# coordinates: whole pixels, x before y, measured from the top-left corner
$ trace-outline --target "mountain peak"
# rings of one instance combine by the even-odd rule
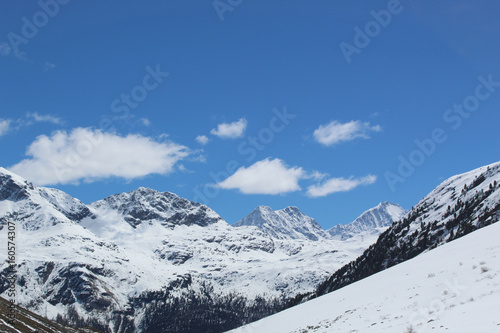
[[[281,210],[281,211],[289,213],[302,213],[298,207],[294,206],[289,206],[285,208]]]
[[[16,201],[28,198],[30,191],[34,190],[34,186],[29,182],[21,177],[3,168],[0,168],[0,200],[7,200]]]
[[[0,201],[9,201],[9,203],[0,208],[0,224],[8,219],[12,219],[14,210],[16,213],[17,219],[26,230],[37,230],[41,228],[48,227],[62,223],[72,223],[77,222],[86,217],[92,215],[88,208],[80,201],[56,189],[35,186],[30,182],[14,173],[9,171],[4,168],[0,168]]]
[[[123,216],[124,220],[134,227],[145,221],[158,220],[163,226],[174,227],[177,225],[197,225],[204,226],[222,221],[224,221],[220,216],[207,206],[184,199],[171,192],[160,192],[156,190],[144,187],[139,187],[138,189],[128,192],[113,195],[89,205],[98,211],[114,210]]]
[[[394,222],[400,219],[406,212],[400,205],[391,203],[387,201],[380,203],[376,206],[364,212],[352,222],[348,224],[340,224],[328,230],[328,233],[334,237],[337,237],[343,240],[350,238],[357,234],[365,232],[372,233],[380,233],[384,229],[390,226]]]
[[[271,207],[263,205],[259,205],[259,207],[258,205],[254,211],[254,212],[258,211],[257,212],[261,211],[259,212],[274,212],[274,211]]]
[[[233,225],[234,227],[249,226],[256,226],[270,236],[277,239],[303,239],[312,240],[329,239],[329,236],[314,219],[302,213],[297,207],[291,206],[280,210],[274,211],[271,207],[265,206],[258,206],[254,211]]]

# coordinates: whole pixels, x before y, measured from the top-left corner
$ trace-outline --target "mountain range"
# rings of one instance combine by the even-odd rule
[[[261,206],[237,223],[231,226],[209,207],[179,197],[172,193],[143,188],[126,193],[117,194],[87,205],[59,190],[37,186],[5,169],[0,169],[0,237],[7,237],[7,222],[15,222],[17,230],[17,303],[29,310],[66,324],[93,327],[112,332],[155,332],[159,331],[186,332],[218,332],[238,326],[278,311],[295,295],[313,292],[317,286],[343,265],[354,259],[376,240],[378,233],[394,222],[396,215],[388,213],[397,205],[385,204],[377,206],[378,220],[361,228],[363,220],[355,220],[359,233],[353,228],[348,239],[335,239],[314,220],[295,207],[274,211],[268,207]],[[4,294],[8,287],[6,276],[7,265],[4,253],[0,253],[0,293]]]
[[[14,222],[16,226],[16,272],[16,303],[29,310],[64,324],[93,327],[108,332],[222,332],[262,318],[284,309],[348,286],[352,289],[361,280],[430,251],[442,245],[500,220],[500,161],[447,179],[408,211],[395,204],[384,202],[364,213],[352,223],[338,226],[326,231],[312,218],[304,214],[295,206],[274,211],[271,207],[261,206],[231,226],[209,207],[179,197],[172,193],[142,188],[126,193],[117,194],[87,205],[61,191],[37,186],[5,169],[0,169],[0,237],[7,239],[7,224]],[[9,267],[5,252],[0,254],[0,293],[4,298],[9,285],[6,274]],[[335,324],[335,318],[325,318],[323,322],[305,329],[326,331]]]

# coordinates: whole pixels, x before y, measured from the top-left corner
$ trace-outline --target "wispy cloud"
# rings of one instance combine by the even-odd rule
[[[198,135],[200,136],[197,136],[195,140],[200,144],[202,145],[206,145],[209,141],[209,138],[207,136],[203,135]]]
[[[4,135],[9,131],[10,127],[11,120],[4,120],[0,119],[0,136]]]
[[[372,132],[379,132],[383,129],[378,125],[371,126],[369,122],[362,122],[358,120],[356,121],[352,121],[345,123],[341,123],[337,121],[333,121],[325,125],[321,125],[312,133],[316,141],[326,146],[331,146],[339,143],[353,140],[357,138],[362,138],[366,139],[370,138],[369,134]]]
[[[50,115],[42,115],[36,112],[33,113],[27,112],[25,117],[13,120],[14,119],[0,119],[0,136],[8,133],[6,132],[14,132],[21,129],[21,128],[30,126],[36,123],[46,122],[59,125],[63,125],[64,122],[61,118]]]
[[[32,113],[27,113],[26,118],[27,116],[28,121],[37,122],[47,122],[55,124],[59,124],[59,125],[63,123],[61,119],[61,118],[56,117],[51,115],[41,115],[36,112]]]
[[[230,123],[222,123],[218,125],[216,129],[212,129],[210,133],[221,138],[227,139],[231,139],[238,138],[242,137],[244,133],[247,126],[247,121],[244,117],[238,120],[238,121]]]
[[[91,182],[101,179],[112,177],[120,177],[128,180],[152,174],[167,174],[173,172],[177,162],[187,157],[190,153],[189,148],[176,143],[158,141],[152,138],[139,135],[132,135],[122,136],[88,128],[75,128],[71,132],[61,131],[54,132],[51,136],[41,135],[28,147],[27,154],[30,157],[8,168],[12,171],[32,181],[38,185],[66,184],[70,183],[77,184],[81,181]]]
[[[239,168],[235,173],[223,181],[218,183],[216,186],[223,189],[236,189],[245,194],[269,194],[273,195],[299,191],[301,188],[298,183],[300,179],[304,177],[305,173],[301,167],[289,167],[281,160],[276,158],[272,160],[268,158],[257,162],[247,168],[243,167]]]
[[[347,179],[343,178],[331,178],[320,184],[309,186],[307,190],[307,194],[311,197],[322,197],[333,193],[340,192],[345,192],[350,191],[361,185],[367,185],[375,183],[377,177],[373,175],[369,175],[361,178],[352,178]]]

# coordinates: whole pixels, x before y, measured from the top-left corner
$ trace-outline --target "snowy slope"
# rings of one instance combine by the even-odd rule
[[[35,186],[2,168],[0,172],[0,235],[5,240],[8,221],[16,221],[18,282],[17,299],[20,305],[53,319],[60,313],[72,322],[82,322],[117,332],[151,332],[159,329],[176,331],[170,324],[197,325],[186,318],[187,323],[171,315],[180,316],[178,302],[189,301],[184,312],[189,314],[194,306],[201,312],[198,322],[209,321],[212,325],[206,332],[218,332],[223,327],[235,327],[244,320],[257,319],[280,308],[287,299],[299,293],[311,292],[336,270],[362,253],[376,238],[353,238],[346,241],[301,237],[297,239],[275,239],[254,226],[232,227],[210,208],[181,198],[169,192],[160,193],[151,189],[141,188],[128,193],[117,194],[87,206],[77,200],[58,190]],[[293,207],[277,212],[279,219],[297,227],[303,222],[306,230],[317,223]],[[0,252],[0,273],[6,269],[5,252]],[[0,293],[5,291],[8,285],[3,273],[0,277]],[[220,319],[213,313],[207,319],[208,309],[215,306],[220,310]]]
[[[491,333],[500,332],[500,317],[497,312],[500,307],[500,245],[498,241],[500,234],[500,223],[496,223],[386,270],[324,296],[320,297],[251,324],[231,331],[235,333],[248,333],[252,332],[265,333],[340,332],[371,332],[398,333],[407,332],[411,326],[415,332]]]
[[[292,239],[313,240],[315,241],[329,239],[331,238],[314,219],[304,214],[296,207],[287,207],[281,210],[274,211],[271,207],[265,206],[258,206],[254,211],[233,225],[234,227],[251,226],[256,226],[270,236],[276,239]]]
[[[394,222],[399,220],[407,211],[398,205],[387,202],[383,202],[375,207],[368,210],[352,222],[348,224],[340,224],[335,226],[327,231],[333,238],[344,240],[363,233],[368,234],[379,234],[384,231]]]

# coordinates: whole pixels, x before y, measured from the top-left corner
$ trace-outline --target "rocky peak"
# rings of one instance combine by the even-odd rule
[[[379,233],[396,221],[400,219],[407,211],[400,206],[386,201],[381,203],[374,207],[366,211],[352,222],[348,224],[340,224],[328,230],[328,233],[334,237],[343,240],[351,238],[356,235],[362,233]]]
[[[177,225],[195,225],[206,226],[223,220],[219,215],[205,205],[187,200],[169,192],[159,192],[149,188],[141,187],[133,191],[114,195],[89,205],[98,211],[107,210],[116,210],[131,225],[135,227],[141,223],[146,221],[159,220],[164,226],[173,227]]]
[[[255,226],[259,228],[270,236],[277,239],[305,239],[310,240],[329,239],[329,236],[314,219],[304,214],[296,207],[287,207],[281,210],[274,211],[271,207],[265,206],[258,206],[254,211],[233,225],[234,227],[249,226]]]

